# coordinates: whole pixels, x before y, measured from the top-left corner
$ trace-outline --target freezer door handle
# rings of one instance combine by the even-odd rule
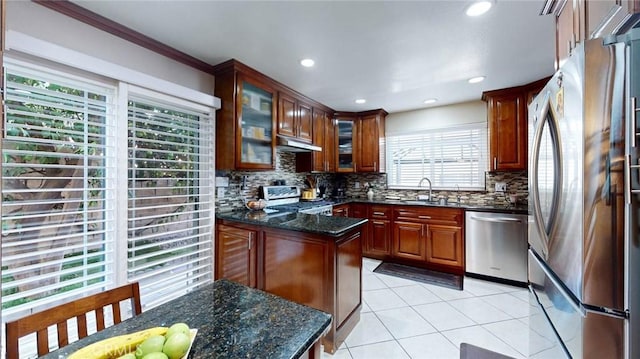
[[[555,286],[560,289],[557,293],[560,293],[573,309],[583,317],[586,317],[586,309],[573,298],[568,294],[567,294],[561,281],[556,278],[554,273],[552,273],[538,256],[533,252],[529,250],[531,254],[530,257],[534,259],[540,269],[544,272],[546,276],[553,284]]]

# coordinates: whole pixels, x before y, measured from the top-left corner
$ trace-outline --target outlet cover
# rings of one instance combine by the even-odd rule
[[[506,182],[496,182],[495,185],[495,192],[506,192],[507,190],[507,186]]]
[[[361,188],[360,187],[360,182],[358,181],[357,180],[354,184],[354,188],[357,189]]]

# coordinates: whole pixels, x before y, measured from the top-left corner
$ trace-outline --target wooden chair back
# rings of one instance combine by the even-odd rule
[[[6,323],[6,359],[19,359],[19,338],[36,332],[38,357],[49,353],[49,339],[48,330],[50,326],[56,325],[58,346],[60,348],[69,344],[67,320],[76,317],[78,338],[83,338],[87,336],[87,318],[86,314],[95,311],[97,331],[103,330],[105,326],[105,312],[104,308],[111,307],[114,324],[120,323],[122,319],[120,307],[120,301],[130,300],[133,311],[133,316],[140,314],[142,310],[140,297],[139,284],[136,282],[110,290],[105,291],[67,303]]]

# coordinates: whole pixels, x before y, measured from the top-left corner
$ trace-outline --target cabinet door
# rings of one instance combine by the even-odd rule
[[[338,217],[349,217],[349,206],[348,204],[344,204],[342,205],[334,206],[332,210],[332,215]]]
[[[379,116],[375,115],[369,115],[359,119],[357,127],[358,133],[358,146],[355,151],[359,158],[356,162],[357,166],[355,171],[359,172],[374,172],[378,171],[379,166],[379,139],[378,126]]]
[[[237,108],[236,155],[236,169],[273,169],[275,162],[274,140],[275,136],[273,129],[275,118],[274,102],[275,92],[269,87],[258,80],[238,73],[238,99],[236,104]]]
[[[222,225],[218,225],[216,239],[216,256],[215,279],[225,278],[251,287],[256,287],[256,233],[253,231]]]
[[[325,134],[325,130],[326,112],[313,108],[313,139],[312,144],[322,147],[322,151],[311,151],[312,162],[311,171],[318,172],[322,172],[327,171],[326,167],[326,163]]]
[[[395,257],[400,258],[423,261],[425,260],[425,239],[424,226],[418,223],[402,222],[395,221],[394,224],[394,231],[392,255]]]
[[[354,137],[355,129],[355,122],[351,119],[338,119],[336,127],[337,135],[337,172],[355,172],[354,144],[355,136]]]
[[[463,258],[463,250],[462,231],[460,227],[434,225],[427,225],[427,247],[426,254],[428,263],[451,266],[462,268],[464,263]]]
[[[507,95],[496,97],[490,99],[488,112],[490,133],[490,150],[491,170],[527,170],[527,127],[526,110],[522,92],[511,95]]]
[[[325,121],[325,144],[323,148],[323,152],[325,152],[325,165],[326,171],[331,173],[336,171],[336,146],[337,148],[336,140],[335,121],[330,114],[326,114]]]
[[[312,107],[302,102],[297,102],[297,116],[296,133],[296,137],[303,141],[312,142],[312,128],[313,120],[312,111]]]
[[[296,100],[292,97],[287,94],[281,92],[279,93],[278,106],[278,134],[291,137],[296,137]]]
[[[370,229],[367,246],[366,244],[368,254],[376,256],[387,256],[391,254],[391,238],[392,232],[391,223],[389,220],[371,219],[370,222]]]
[[[556,61],[555,65],[556,71],[560,66],[569,57],[576,43],[579,30],[578,27],[574,20],[574,0],[567,0],[560,13],[556,14]]]

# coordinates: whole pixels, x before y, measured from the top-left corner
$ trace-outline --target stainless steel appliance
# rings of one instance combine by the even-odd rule
[[[508,281],[518,282],[522,284],[527,282],[527,215],[476,211],[465,211],[465,270],[468,274],[492,277]]]
[[[259,188],[259,196],[267,201],[267,212],[294,212],[310,214],[317,214],[331,216],[333,207],[331,202],[321,200],[307,201],[300,201],[301,191],[299,187],[295,186],[264,186]]]
[[[640,29],[633,29],[630,33],[605,45],[602,39],[589,40],[580,45],[529,106],[529,188],[531,194],[529,224],[529,276],[531,295],[530,334],[530,357],[617,358],[640,358],[640,307],[640,270],[639,211],[638,152],[636,140],[639,131],[635,119],[638,110],[635,99],[640,95],[640,46],[638,42]]]

